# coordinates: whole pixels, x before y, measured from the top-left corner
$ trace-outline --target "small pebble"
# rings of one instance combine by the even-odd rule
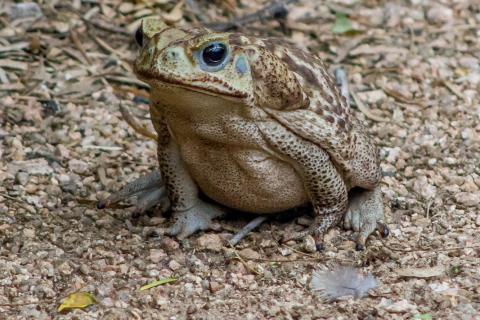
[[[172,271],[176,271],[180,269],[181,268],[181,264],[178,262],[174,260],[171,260],[168,265],[169,267]]]
[[[315,253],[317,250],[314,238],[310,235],[307,235],[303,240],[302,247],[306,252],[311,253]]]
[[[29,180],[29,174],[26,172],[18,172],[16,175],[16,180],[18,184],[23,185],[23,186],[27,184]]]
[[[216,252],[218,252],[222,250],[223,246],[221,238],[216,234],[208,234],[208,233],[201,236],[197,239],[197,244],[201,249],[210,250]]]
[[[88,172],[89,168],[89,166],[87,162],[81,160],[73,159],[68,162],[69,169],[70,168],[74,173],[81,174],[85,174]]]
[[[25,238],[32,239],[35,237],[35,231],[34,229],[26,228],[23,231],[23,235]]]
[[[151,249],[150,252],[149,259],[154,263],[158,263],[162,260],[167,257],[167,255],[164,250],[160,249]]]
[[[434,4],[427,12],[427,17],[430,22],[437,24],[447,23],[452,21],[453,17],[453,11],[452,9],[439,4]]]
[[[169,237],[166,237],[162,239],[160,245],[167,253],[171,253],[179,249],[180,247],[179,243],[173,239]]]
[[[239,251],[239,255],[245,259],[252,260],[259,259],[261,258],[260,254],[256,251],[250,248],[246,248]]]
[[[472,207],[477,206],[480,202],[480,192],[471,193],[467,192],[460,192],[455,195],[455,200],[460,203],[466,206]]]
[[[210,291],[213,293],[215,293],[222,289],[222,285],[220,283],[213,281],[212,280],[209,284]]]

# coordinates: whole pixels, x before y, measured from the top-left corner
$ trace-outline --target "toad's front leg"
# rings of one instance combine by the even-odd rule
[[[123,188],[106,199],[98,202],[97,207],[101,209],[112,205],[133,196],[138,196],[133,215],[137,215],[159,204],[163,212],[172,209],[175,222],[168,232],[169,234],[184,238],[200,230],[206,230],[210,228],[212,219],[222,216],[225,212],[220,206],[202,201],[198,196],[199,192],[196,184],[190,175],[182,159],[178,145],[171,136],[165,121],[158,109],[152,111],[152,117],[158,136],[158,147],[157,151],[160,170],[152,172],[129,183]]]
[[[156,116],[155,127],[158,134],[158,147],[157,152],[160,169],[165,185],[167,194],[171,204],[175,221],[173,225],[169,230],[169,234],[183,238],[187,237],[195,232],[209,229],[211,226],[212,219],[222,216],[225,212],[220,206],[205,202],[199,198],[199,191],[197,185],[190,175],[184,162],[182,159],[178,144],[172,137],[169,131],[166,123],[163,117]]]
[[[304,181],[304,185],[314,209],[315,213],[315,223],[306,231],[297,233],[290,236],[284,237],[284,240],[296,239],[305,237],[306,235],[313,234],[315,238],[316,245],[319,250],[323,247],[323,238],[326,231],[339,222],[346,212],[348,204],[348,199],[347,188],[340,174],[331,161],[328,153],[316,145],[297,136],[280,124],[272,121],[268,121],[258,124],[267,141],[287,158],[298,171]]]

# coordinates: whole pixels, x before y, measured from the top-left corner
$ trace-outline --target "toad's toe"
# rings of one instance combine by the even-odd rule
[[[173,236],[176,236],[181,239],[185,238],[196,232],[207,230],[212,228],[212,219],[219,217],[225,214],[225,210],[224,210],[218,206],[199,200],[199,202],[193,207],[185,211],[174,213],[175,221],[167,233]]]

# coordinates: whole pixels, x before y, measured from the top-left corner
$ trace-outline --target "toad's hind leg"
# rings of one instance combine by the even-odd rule
[[[364,250],[367,237],[376,230],[379,230],[380,234],[384,237],[388,236],[389,230],[384,221],[384,213],[380,187],[378,186],[372,190],[368,190],[357,188],[351,190],[350,194],[349,207],[343,221],[345,229],[352,229],[356,234],[356,250]]]
[[[133,215],[136,216],[148,210],[156,205],[160,205],[162,212],[164,212],[170,209],[170,202],[168,199],[165,187],[160,172],[156,170],[144,175],[133,181],[127,184],[122,188],[105,199],[100,200],[97,204],[97,208],[101,209],[109,207],[117,203],[135,196],[137,197],[137,201],[134,207]]]
[[[258,124],[267,141],[282,154],[296,169],[302,177],[306,191],[313,206],[316,216],[315,223],[306,231],[295,234],[291,236],[284,237],[284,240],[301,238],[309,234],[314,234],[316,243],[318,249],[323,248],[323,236],[326,231],[340,221],[347,209],[347,188],[340,174],[333,164],[327,152],[316,145],[299,137],[278,123],[273,121],[266,121]]]

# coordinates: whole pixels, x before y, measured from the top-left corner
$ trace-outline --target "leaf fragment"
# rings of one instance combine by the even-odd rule
[[[334,25],[332,27],[332,32],[336,34],[343,34],[354,31],[354,29],[351,22],[348,18],[344,13],[337,13],[336,12]]]
[[[95,298],[91,293],[87,292],[75,292],[66,297],[62,304],[58,307],[58,312],[69,311],[76,308],[83,309],[91,305],[96,303],[96,299]]]
[[[150,289],[158,286],[170,283],[173,283],[177,281],[179,279],[172,277],[168,278],[166,278],[154,281],[140,288],[139,291],[142,291]]]
[[[412,318],[415,320],[432,320],[432,315],[428,313],[424,314],[417,314]]]

